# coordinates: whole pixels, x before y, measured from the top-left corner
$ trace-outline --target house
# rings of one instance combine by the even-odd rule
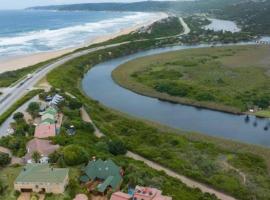
[[[111,189],[115,191],[120,188],[120,186],[123,180],[121,173],[121,168],[116,165],[112,160],[108,160],[104,161],[100,159],[97,160],[93,159],[94,160],[90,161],[83,171],[84,174],[80,179],[81,182],[86,183],[90,181],[93,182],[98,182],[98,186],[94,188],[100,193],[105,194],[107,191]]]
[[[55,145],[51,144],[49,140],[38,139],[36,138],[28,142],[26,146],[27,150],[27,154],[25,155],[23,159],[24,159],[26,163],[32,163],[32,156],[34,152],[38,152],[41,156],[40,163],[48,163],[48,156],[52,153],[56,151],[56,150],[60,148],[60,146],[59,145]]]
[[[37,138],[45,138],[52,137],[56,136],[56,125],[54,124],[41,124],[37,126],[36,125],[34,136]]]
[[[60,102],[64,100],[64,98],[60,95],[56,94],[53,98],[50,103],[52,105],[58,105]]]
[[[128,194],[118,191],[118,192],[113,193],[110,199],[111,200],[131,200],[132,198],[132,196]]]
[[[146,187],[136,186],[133,196],[133,200],[172,200],[172,197],[167,196],[163,196],[161,191],[155,188]]]
[[[41,113],[41,124],[55,124],[56,120],[57,110],[51,107],[49,107],[49,108],[45,110],[45,111]]]
[[[23,192],[36,192],[49,193],[60,194],[64,193],[64,192],[69,180],[68,173],[69,173],[69,169],[63,168],[53,168],[51,167],[47,164],[27,164],[23,169],[19,175],[16,179],[14,183],[14,188],[16,191]]]

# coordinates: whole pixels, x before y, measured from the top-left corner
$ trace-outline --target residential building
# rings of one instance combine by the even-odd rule
[[[136,186],[133,196],[133,200],[172,200],[172,197],[162,195],[162,191],[155,188],[146,187]]]
[[[50,193],[59,194],[64,193],[64,192],[69,180],[68,173],[69,173],[69,169],[63,168],[53,168],[51,167],[47,164],[27,164],[23,169],[19,175],[16,179],[14,183],[14,187],[16,191],[25,192],[35,192]]]
[[[83,169],[84,174],[80,179],[81,182],[86,183],[90,181],[93,182],[97,181],[99,183],[95,189],[99,192],[103,194],[105,194],[108,190],[112,189],[114,191],[118,190],[123,180],[121,173],[121,168],[116,165],[112,160],[108,160],[104,161],[100,159],[96,160],[95,159],[91,161],[90,161],[87,166]]]
[[[27,143],[26,147],[27,149],[27,153],[23,158],[26,163],[33,163],[32,156],[34,152],[38,152],[41,156],[40,163],[48,163],[48,156],[55,151],[61,147],[58,145],[54,145],[48,140],[46,140],[34,138],[35,139],[33,139]]]
[[[37,126],[36,125],[34,136],[37,138],[45,138],[52,137],[56,136],[56,125],[54,124],[41,124]]]

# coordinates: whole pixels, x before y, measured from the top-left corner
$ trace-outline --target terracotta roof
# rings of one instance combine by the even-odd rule
[[[172,200],[172,197],[164,196],[162,195],[162,191],[155,188],[146,187],[136,186],[134,194],[134,198],[140,199],[151,200]]]
[[[88,200],[88,197],[84,194],[77,194],[75,198],[72,200]]]
[[[37,126],[35,130],[35,137],[39,138],[43,138],[54,137],[56,134],[56,125],[54,124],[41,124]]]
[[[55,151],[59,148],[59,145],[54,145],[48,140],[39,139],[35,138],[28,142],[26,148],[27,146],[27,153],[24,158],[27,160],[31,159],[33,153],[37,151],[39,153],[43,156],[47,156]]]
[[[111,200],[129,200],[133,197],[128,194],[121,192],[116,192],[114,193],[113,193],[110,199]]]

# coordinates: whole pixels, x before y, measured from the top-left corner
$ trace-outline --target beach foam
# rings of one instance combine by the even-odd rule
[[[117,33],[122,29],[127,28],[131,26],[135,26],[142,23],[148,19],[151,19],[157,17],[157,13],[141,13],[137,12],[123,17],[103,20],[96,22],[86,23],[78,25],[51,30],[52,29],[46,29],[21,33],[15,36],[10,37],[0,37],[0,52],[2,57],[20,55],[58,50],[74,47],[79,45],[90,39],[94,39],[99,36],[102,35]]]

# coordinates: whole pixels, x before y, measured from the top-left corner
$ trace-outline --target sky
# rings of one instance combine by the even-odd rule
[[[46,5],[52,5],[65,4],[78,3],[82,3],[101,2],[127,2],[142,1],[140,0],[0,0],[0,10],[7,9],[20,9],[33,6]]]

